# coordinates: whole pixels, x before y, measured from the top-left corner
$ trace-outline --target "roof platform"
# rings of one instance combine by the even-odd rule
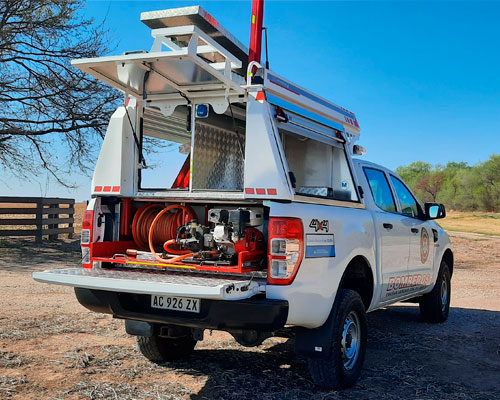
[[[248,49],[213,17],[200,6],[186,7],[146,12],[141,13],[141,21],[146,25],[153,30],[164,28],[175,28],[187,26],[195,26],[205,33],[217,43],[238,59],[242,63],[242,67],[236,71],[242,75],[246,72],[248,61]],[[169,37],[175,44],[181,47],[185,47],[190,38],[180,34],[175,37]]]
[[[145,99],[158,99],[181,95],[191,98],[225,95],[242,95],[245,91],[242,87],[245,82],[247,59],[246,49],[214,19],[200,7],[186,7],[183,8],[142,13],[141,18],[144,23],[153,28],[151,33],[155,41],[150,51],[127,52],[122,55],[87,59],[72,60],[72,65],[130,95]]]

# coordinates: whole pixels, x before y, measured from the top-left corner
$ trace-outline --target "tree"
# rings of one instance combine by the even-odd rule
[[[425,192],[424,192],[417,188],[417,184],[423,179],[430,173],[432,169],[432,165],[428,163],[421,161],[416,161],[406,166],[401,166],[396,169],[396,173],[405,181],[414,192],[417,197],[420,201],[424,202],[426,197]]]
[[[412,187],[426,175],[430,172],[432,168],[431,164],[420,161],[416,161],[406,166],[401,166],[396,169],[396,173],[409,185]]]
[[[439,195],[439,201],[445,203],[448,208],[455,209],[461,209],[460,202],[461,185],[460,172],[463,171],[468,171],[471,169],[466,162],[448,162],[442,171],[445,175],[445,179],[441,186],[441,189]]]
[[[478,166],[479,178],[481,185],[479,194],[481,203],[486,211],[494,212],[500,210],[500,155],[493,154],[486,162],[482,163]]]
[[[82,18],[81,11],[84,0],[0,0],[0,167],[28,179],[37,175],[44,168],[60,183],[69,186],[65,174],[76,170],[86,171],[93,165],[100,140],[103,136],[111,113],[116,107],[120,93],[71,66],[71,59],[96,57],[108,52],[108,35],[101,25],[95,25],[93,20]]]
[[[396,171],[407,183],[421,201],[437,201],[442,202],[449,208],[462,211],[481,211],[500,212],[500,154],[492,154],[487,161],[470,166],[465,162],[450,162],[444,167],[417,161],[405,166],[398,167]]]
[[[443,183],[446,177],[445,173],[440,171],[431,171],[421,179],[415,186],[416,190],[424,193],[424,200],[429,200],[436,203],[438,195],[441,190],[442,183]]]

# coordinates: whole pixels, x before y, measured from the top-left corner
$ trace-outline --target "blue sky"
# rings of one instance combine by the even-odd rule
[[[272,70],[354,112],[362,129],[360,144],[367,148],[366,158],[391,168],[419,160],[441,165],[451,161],[465,161],[471,164],[486,160],[491,153],[500,153],[500,2],[406,2],[276,1],[267,0],[265,7],[264,25],[269,28],[269,57]],[[200,4],[241,41],[248,45],[251,1],[89,1],[83,13],[99,21],[106,17],[106,25],[117,44],[114,54],[137,49],[149,49],[152,43],[149,29],[139,21],[140,12]],[[78,200],[88,198],[90,181],[78,177],[81,188],[72,193],[52,185],[47,195],[75,196]]]

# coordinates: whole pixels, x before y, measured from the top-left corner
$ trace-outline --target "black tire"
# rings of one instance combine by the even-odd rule
[[[187,336],[179,338],[169,338],[161,337],[157,335],[150,336],[152,337],[137,336],[137,342],[140,352],[148,359],[154,362],[175,361],[189,356],[193,351],[197,341],[190,336]]]
[[[314,359],[312,358],[308,360],[309,368],[313,381],[318,385],[324,387],[338,390],[349,387],[355,384],[360,375],[365,357],[367,337],[367,326],[365,309],[363,303],[359,294],[352,290],[340,289],[332,311],[333,315],[332,321],[333,325],[332,338],[332,346],[330,355],[325,359]],[[352,333],[356,334],[358,339],[356,349],[351,358],[347,357],[346,352],[342,346],[344,329],[348,331],[346,337],[351,345],[353,337]],[[348,318],[355,321],[355,332],[348,329]],[[350,323],[349,327],[354,327]]]
[[[421,316],[424,321],[432,323],[440,323],[446,321],[448,317],[451,295],[451,276],[449,268],[445,261],[442,261],[435,285],[432,291],[422,296],[419,304]]]

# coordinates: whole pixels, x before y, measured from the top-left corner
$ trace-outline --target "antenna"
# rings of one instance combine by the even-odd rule
[[[264,30],[265,36],[265,45],[266,57],[265,68],[269,70],[270,69],[269,64],[268,47],[268,28],[266,27],[261,28]]]

